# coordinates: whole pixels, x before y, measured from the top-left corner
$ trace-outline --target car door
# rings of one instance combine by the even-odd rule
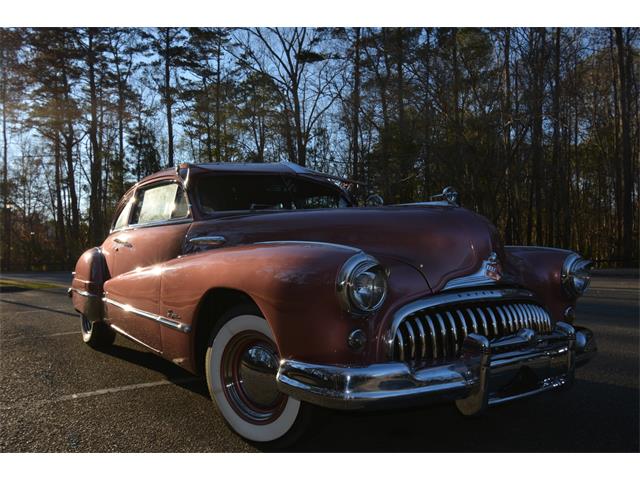
[[[138,269],[159,264],[176,257],[181,253],[185,235],[191,223],[191,219],[186,195],[181,185],[175,181],[166,181],[151,184],[140,188],[136,191],[127,228],[120,230],[113,238],[115,254],[114,270],[112,277]]]
[[[163,315],[158,310],[162,263],[178,256],[181,252],[185,236],[191,221],[186,195],[179,183],[175,181],[161,181],[139,188],[131,202],[128,224],[123,228],[114,231],[110,237],[110,250],[113,256],[111,278],[106,284],[105,294],[109,321],[118,329],[155,350],[160,351],[160,323],[156,320],[156,315]]]

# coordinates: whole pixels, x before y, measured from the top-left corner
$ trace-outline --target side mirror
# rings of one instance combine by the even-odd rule
[[[372,194],[367,197],[367,198],[365,202],[365,206],[382,206],[384,205],[384,201],[383,197],[378,194]]]

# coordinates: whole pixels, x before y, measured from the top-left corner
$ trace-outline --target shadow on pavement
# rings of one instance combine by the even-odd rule
[[[539,452],[566,452],[599,451],[639,452],[638,391],[633,388],[580,380],[573,390],[552,393],[540,397],[491,408],[482,416],[475,418],[462,417],[452,405],[434,405],[430,407],[392,412],[354,413],[333,411],[318,429],[288,450],[304,452]]]
[[[36,309],[46,311],[48,311],[59,314],[74,317],[75,317],[79,314],[71,313],[67,311],[59,310],[51,308],[28,303],[12,301],[3,299],[0,299],[0,302],[15,305],[27,307],[32,309]]]
[[[100,352],[110,356],[142,367],[160,373],[165,376],[167,380],[180,387],[207,398],[209,398],[208,389],[204,378],[195,376],[178,366],[150,352],[142,351],[116,344],[109,347]]]

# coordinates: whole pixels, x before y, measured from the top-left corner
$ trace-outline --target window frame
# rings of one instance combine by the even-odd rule
[[[135,189],[130,189],[123,197],[118,203],[116,207],[116,211],[114,212],[109,233],[111,233],[124,230],[128,227],[131,216],[131,209],[130,209],[125,222],[124,226],[117,228],[115,226],[122,213],[127,207],[131,201],[135,198]]]
[[[130,210],[127,225],[127,226],[118,230],[131,229],[135,229],[166,225],[186,223],[191,222],[193,218],[192,213],[192,207],[188,193],[184,186],[184,184],[176,179],[165,179],[142,185],[136,188],[132,196],[134,204]],[[183,217],[144,223],[131,223],[135,205],[138,204],[140,192],[170,184],[177,184],[182,193],[185,198],[187,206],[187,215]]]

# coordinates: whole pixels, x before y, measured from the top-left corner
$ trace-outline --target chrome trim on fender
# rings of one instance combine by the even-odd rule
[[[109,327],[118,333],[133,341],[158,354],[162,354],[161,350],[155,349],[157,348],[152,347],[133,336],[128,333],[115,325],[109,323]]]
[[[130,305],[121,303],[111,299],[104,297],[103,301],[119,308],[125,311],[130,312],[143,317],[157,322],[168,327],[188,334],[191,330],[191,326],[178,322],[172,320],[165,317],[138,309]]]
[[[345,311],[357,316],[361,316],[368,315],[375,312],[380,309],[386,299],[388,292],[388,273],[375,258],[361,251],[359,251],[347,259],[341,268],[336,281],[336,292],[341,305]],[[353,280],[356,275],[375,268],[379,268],[384,281],[384,291],[382,296],[376,304],[371,306],[358,305],[356,300],[352,294],[353,290]]]
[[[84,290],[73,287],[70,287],[67,291],[68,297],[73,297],[74,292],[75,293],[86,299],[81,306],[82,310],[76,309],[76,310],[86,316],[91,322],[103,321],[103,303],[100,296]]]
[[[72,287],[67,290],[69,297],[73,291],[74,292],[82,296],[87,297],[98,297],[98,295],[89,292],[85,290],[81,290],[74,287]]]
[[[573,282],[573,278],[575,274],[576,270],[585,269],[589,270],[592,268],[593,262],[590,260],[583,258],[580,254],[573,252],[567,256],[563,264],[561,272],[561,283],[565,293],[572,298],[576,298],[584,294],[590,283],[590,275],[587,277],[586,284],[582,290],[578,290]]]
[[[362,251],[357,248],[348,245],[317,241],[297,240],[275,240],[273,241],[266,241],[254,242],[253,245],[276,244],[285,244],[283,245],[292,244],[292,245],[299,244],[304,244],[319,246],[326,246],[330,247],[346,249],[357,253]]]

